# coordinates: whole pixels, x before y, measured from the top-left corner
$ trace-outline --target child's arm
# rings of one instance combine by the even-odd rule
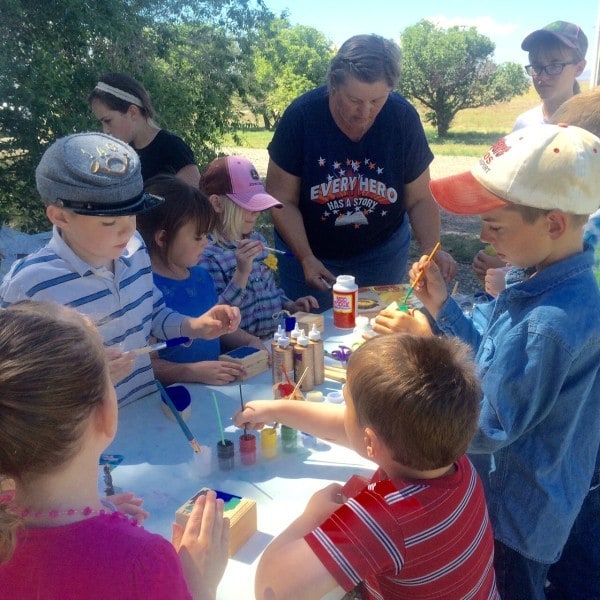
[[[176,363],[157,357],[151,357],[152,367],[156,377],[163,385],[170,385],[177,382],[184,383],[201,383],[209,385],[226,385],[239,378],[245,374],[245,369],[241,364],[230,361],[201,361],[186,363]]]
[[[401,332],[424,336],[431,336],[433,333],[427,317],[424,313],[418,310],[411,310],[408,314],[392,306],[384,309],[378,313],[373,322],[372,328],[375,333],[382,334],[396,333]]]
[[[229,519],[223,517],[223,501],[216,498],[216,493],[211,490],[205,495],[200,495],[196,501],[185,529],[175,523],[173,527],[172,542],[179,555],[184,575],[193,598],[197,600],[215,600],[217,587],[224,573],[228,559],[229,531]]]
[[[193,318],[188,316],[182,323],[181,328],[181,334],[187,337],[194,338],[201,337],[205,339],[212,339],[234,331],[238,328],[241,318],[239,308],[226,305],[215,305],[201,316]]]
[[[318,301],[314,297],[309,295],[309,296],[300,297],[295,301],[290,301],[286,302],[282,307],[292,313],[299,312],[297,311],[309,312],[313,309],[318,309],[319,307]]]
[[[241,427],[245,424],[252,429],[260,429],[266,423],[280,422],[289,427],[301,430],[320,438],[345,446],[349,446],[349,441],[347,437],[344,425],[345,406],[333,404],[323,404],[289,400],[260,400],[248,402],[244,406],[244,410],[236,412],[233,418],[235,426]]]
[[[255,597],[261,600],[287,598],[295,598],[306,600],[314,598],[319,599],[336,588],[338,584],[304,539],[304,536],[311,532],[327,519],[340,505],[338,498],[342,488],[339,484],[334,483],[314,494],[307,505],[303,514],[271,542],[262,555],[257,568],[255,580]]]

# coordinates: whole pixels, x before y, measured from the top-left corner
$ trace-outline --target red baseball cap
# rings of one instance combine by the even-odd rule
[[[199,187],[202,192],[208,196],[213,195],[225,195],[242,208],[254,212],[262,211],[274,207],[282,207],[281,203],[265,191],[259,175],[251,161],[241,156],[227,156],[213,160],[208,166],[200,178]]]

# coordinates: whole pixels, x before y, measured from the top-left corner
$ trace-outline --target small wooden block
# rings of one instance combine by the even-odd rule
[[[309,313],[300,311],[293,314],[300,329],[304,331],[305,335],[309,335],[308,334],[312,328],[313,323],[315,324],[317,329],[323,334],[325,333],[324,318],[322,314]]]
[[[215,490],[218,498],[224,499],[224,516],[230,519],[229,557],[234,556],[238,551],[249,539],[257,530],[257,510],[255,501]],[[195,502],[199,495],[205,494],[210,488],[202,488],[191,498],[176,511],[175,516],[176,522],[184,528],[188,520]]]
[[[219,360],[224,361],[236,362],[242,364],[246,371],[246,375],[240,378],[246,380],[269,369],[268,362],[268,353],[264,350],[259,349],[247,346],[242,347],[237,348],[219,356]]]

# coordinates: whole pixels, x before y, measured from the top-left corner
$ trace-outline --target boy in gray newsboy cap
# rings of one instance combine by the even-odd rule
[[[157,391],[149,355],[136,356],[127,351],[146,346],[150,338],[199,337],[211,339],[237,329],[239,322],[239,309],[218,304],[198,318],[186,317],[167,308],[160,292],[153,284],[149,255],[136,229],[135,215],[152,209],[162,203],[162,199],[144,192],[139,159],[135,151],[125,143],[101,133],[80,133],[59,139],[46,150],[36,170],[37,189],[46,205],[46,213],[53,226],[53,237],[43,249],[15,262],[0,287],[0,305],[4,307],[23,299],[57,302],[74,308],[90,316],[97,326],[107,347],[119,345],[125,352],[109,349],[111,373],[121,405]]]
[[[36,180],[37,188],[43,200],[49,205],[55,205],[81,215],[104,216],[122,216],[139,214],[155,207],[164,202],[160,198],[144,193],[140,162],[137,153],[129,146],[121,141],[101,133],[82,133],[61,138],[51,145],[44,154],[36,170]]]

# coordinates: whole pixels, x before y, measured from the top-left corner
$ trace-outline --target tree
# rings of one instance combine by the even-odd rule
[[[179,133],[189,142],[201,164],[213,157],[221,134],[236,127],[237,114],[231,102],[234,92],[242,96],[246,94],[243,82],[250,67],[251,49],[259,22],[273,16],[264,7],[262,0],[148,0],[105,0],[100,4],[83,0],[50,0],[43,2],[28,0],[4,0],[0,31],[0,221],[30,231],[48,229],[48,223],[35,188],[34,171],[45,148],[57,138],[78,131],[99,129],[89,109],[86,98],[101,74],[108,71],[123,71],[141,80],[150,91],[161,118],[162,125]]]
[[[275,127],[285,109],[293,99],[305,92],[324,83],[329,62],[333,55],[331,44],[322,33],[312,27],[291,25],[283,13],[282,17],[270,20],[260,31],[254,55],[254,64],[253,99],[248,104],[255,115],[262,117],[265,128],[269,130]]]
[[[505,102],[524,93],[528,88],[529,82],[521,66],[515,63],[507,63],[497,66],[491,59],[495,46],[489,38],[478,33],[474,27],[452,27],[447,30],[437,27],[429,21],[423,20],[405,29],[401,36],[403,58],[400,91],[409,99],[418,101],[428,109],[423,118],[435,127],[440,137],[446,137],[453,119],[460,110],[492,105],[498,102]]]

